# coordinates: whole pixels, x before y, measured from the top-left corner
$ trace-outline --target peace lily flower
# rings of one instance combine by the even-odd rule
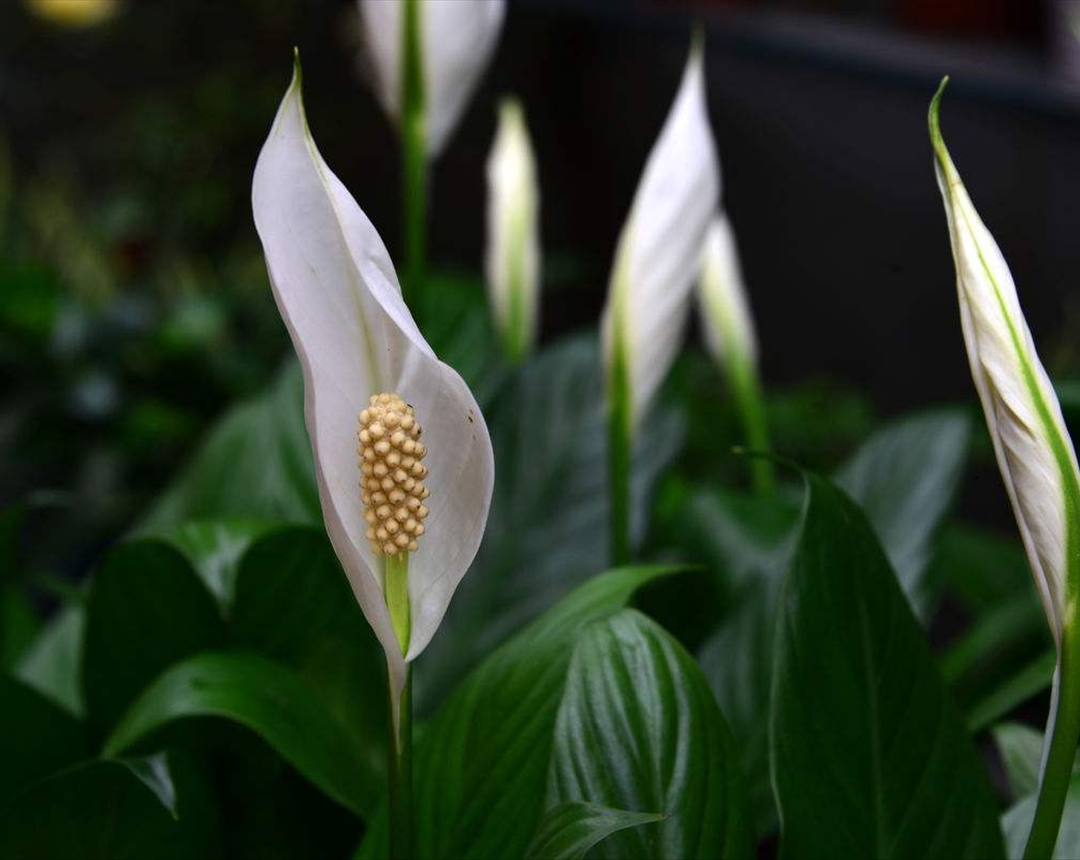
[[[706,344],[725,374],[743,423],[748,445],[757,452],[770,450],[758,374],[758,356],[757,341],[733,231],[727,215],[721,211],[710,223],[704,245],[701,274],[698,280],[698,298]],[[756,456],[750,463],[756,485],[761,489],[768,489],[773,483],[771,461]]]
[[[500,106],[498,131],[487,165],[488,200],[486,266],[487,284],[492,311],[507,353],[512,360],[524,358],[536,339],[540,277],[538,208],[539,198],[535,162],[522,107],[518,101],[509,98]]]
[[[628,558],[628,485],[629,455],[635,432],[670,367],[681,344],[693,282],[699,271],[704,236],[719,196],[719,171],[706,106],[701,40],[695,37],[680,88],[658,139],[648,159],[627,220],[620,235],[602,321],[602,345],[607,388],[613,512],[613,557],[619,564]]]
[[[406,666],[428,645],[480,543],[491,498],[494,466],[491,443],[481,411],[463,379],[431,351],[405,306],[391,260],[374,226],[320,156],[306,124],[298,64],[256,165],[253,186],[253,209],[274,296],[304,370],[306,425],[313,449],[321,504],[327,531],[361,608],[386,652],[395,709],[406,681]]]
[[[409,55],[407,19],[414,7],[417,18],[418,54],[421,73],[419,82],[425,113],[426,151],[432,159],[440,153],[460,118],[494,51],[505,13],[505,0],[359,0],[363,34],[375,79],[376,93],[386,111],[396,123],[400,123],[407,99],[406,82]]]
[[[1058,651],[1047,752],[1037,808],[1025,856],[1051,856],[1057,833],[1080,728],[1080,642],[1076,629],[1077,598],[1080,593],[1080,470],[1055,391],[1038,356],[1018,299],[1013,277],[996,243],[976,212],[941,136],[938,112],[945,79],[932,102],[928,119],[935,156],[935,171],[945,205],[957,275],[961,322],[975,386],[978,391],[999,466]]]

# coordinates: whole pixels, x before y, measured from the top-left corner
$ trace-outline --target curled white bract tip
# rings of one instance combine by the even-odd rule
[[[1060,644],[1063,628],[1073,620],[1070,609],[1076,597],[1076,578],[1080,573],[1080,480],[1074,448],[1066,428],[1054,388],[1036,352],[1033,339],[1020,306],[1013,278],[998,246],[974,208],[940,134],[938,119],[939,91],[931,107],[930,121],[937,179],[944,201],[956,270],[961,322],[973,379],[980,398],[997,459],[1052,632]]]
[[[441,152],[459,120],[494,52],[505,14],[505,0],[417,0],[419,14],[427,151],[432,158]],[[358,0],[363,39],[377,95],[387,113],[395,122],[399,121],[403,101],[402,78],[404,0]]]
[[[631,432],[636,428],[674,360],[682,340],[692,286],[699,271],[705,231],[718,203],[720,180],[715,147],[707,116],[702,49],[694,44],[677,95],[639,183],[630,212],[619,239],[602,322],[603,352],[610,380],[616,350],[620,350],[629,386]]]
[[[306,425],[313,449],[319,493],[327,531],[361,608],[385,649],[395,684],[403,682],[405,662],[416,657],[430,641],[479,545],[486,524],[494,471],[491,443],[481,410],[461,377],[432,353],[403,302],[394,268],[378,234],[357,203],[323,161],[307,128],[298,71],[282,102],[256,166],[253,185],[253,210],[275,299],[304,371]],[[407,654],[403,658],[383,595],[382,565],[367,537],[357,445],[358,421],[373,394],[396,391],[423,425],[429,494],[423,541],[410,555],[408,573],[412,633]]]
[[[733,231],[727,215],[722,213],[714,217],[708,228],[703,250],[701,275],[698,281],[698,297],[706,344],[716,360],[723,364],[741,362],[755,367],[757,361],[757,341]]]
[[[508,352],[515,358],[520,358],[530,349],[536,338],[540,284],[539,193],[534,156],[521,106],[517,101],[508,100],[500,107],[498,128],[494,144],[487,163],[487,218],[486,275],[489,297],[495,322]]]

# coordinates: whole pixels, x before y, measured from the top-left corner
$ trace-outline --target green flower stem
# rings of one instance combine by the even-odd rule
[[[1080,686],[1077,673],[1080,669],[1080,638],[1071,624],[1066,624],[1062,634],[1060,659],[1058,699],[1048,755],[1039,790],[1034,818],[1023,855],[1025,860],[1048,859],[1053,856],[1070,781],[1080,732]]]
[[[392,698],[388,698],[390,742],[388,746],[389,769],[390,860],[412,860],[412,720],[411,665],[406,664],[404,686],[396,710]],[[403,654],[407,652],[410,640],[411,616],[408,588],[408,552],[384,558],[384,580],[385,596],[392,623]],[[393,687],[388,683],[389,697],[393,696]]]
[[[608,422],[609,478],[611,513],[611,562],[616,566],[628,564],[630,559],[629,517],[630,513],[630,478],[632,441],[630,387],[628,372],[621,340],[617,339],[613,352],[613,359],[608,388]]]
[[[772,453],[759,378],[753,365],[741,357],[729,356],[725,366],[728,370],[728,382],[736,402],[749,450],[760,453]],[[752,457],[750,461],[751,477],[755,490],[763,495],[771,491],[775,485],[774,464],[770,459],[763,457]]]
[[[393,702],[390,702],[389,790],[390,860],[413,860],[412,785],[412,716],[411,665],[407,664],[405,682],[398,708],[398,724],[395,729]]]
[[[427,171],[425,105],[419,0],[405,0],[404,9],[402,68],[401,134],[403,165],[403,199],[405,254],[405,275],[403,290],[406,302],[416,312],[426,275]]]

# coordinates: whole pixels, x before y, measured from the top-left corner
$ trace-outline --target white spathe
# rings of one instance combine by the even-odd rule
[[[491,443],[481,410],[461,377],[432,353],[404,304],[395,271],[383,242],[360,207],[322,159],[307,127],[298,66],[256,165],[253,186],[253,210],[275,299],[303,368],[306,424],[313,449],[321,504],[327,531],[361,608],[384,647],[396,691],[400,693],[405,666],[425,648],[439,624],[455,590],[477,551],[486,524],[495,470]],[[380,562],[366,539],[357,448],[358,417],[373,393],[397,392],[414,407],[427,449],[429,513],[418,551],[409,555],[408,586],[411,603],[411,635],[408,653],[403,657],[384,598]]]
[[[498,128],[494,144],[487,163],[487,240],[485,261],[488,292],[494,318],[505,343],[513,345],[522,352],[527,351],[536,339],[540,283],[539,193],[534,156],[522,108],[518,101],[508,100],[500,107]]]
[[[719,167],[707,114],[702,49],[697,41],[691,50],[679,90],[660,135],[648,159],[618,243],[602,323],[603,352],[610,379],[616,348],[622,348],[630,385],[631,431],[636,429],[675,358],[682,341],[692,288],[700,269],[702,247],[708,223],[717,206],[720,188]]]
[[[935,170],[945,206],[956,270],[961,322],[973,378],[983,408],[998,463],[1013,508],[1032,571],[1055,639],[1060,643],[1063,628],[1068,621],[1067,576],[1070,566],[1069,555],[1079,551],[1069,532],[1077,528],[1075,503],[1080,479],[1075,452],[1053,386],[1037,354],[1029,327],[1021,309],[1012,275],[994,239],[975,210],[941,136],[937,117],[939,93],[931,107],[931,136],[936,156]]]
[[[706,344],[715,359],[721,363],[740,361],[756,367],[758,350],[756,335],[740,264],[736,242],[730,221],[725,213],[721,212],[712,219],[707,232],[702,257],[701,275],[698,282],[698,297]]]
[[[417,0],[426,113],[426,149],[432,159],[440,153],[457,124],[495,49],[505,14],[505,0]],[[385,110],[396,123],[400,118],[402,99],[402,76],[404,0],[358,0],[364,45],[369,57],[377,95]]]

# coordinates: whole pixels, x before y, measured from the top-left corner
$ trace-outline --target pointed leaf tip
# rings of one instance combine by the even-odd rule
[[[691,30],[691,55],[694,59],[698,59],[704,54],[705,40],[705,29],[703,24],[699,19],[693,23]]]
[[[293,53],[294,64],[293,65],[293,83],[298,87],[302,85],[302,69],[299,50],[298,46],[294,46]]]
[[[943,139],[940,130],[940,123],[939,114],[940,102],[945,89],[949,82],[950,78],[947,74],[942,79],[931,101],[928,113],[928,119],[930,138],[936,149],[939,145],[943,146]]]

